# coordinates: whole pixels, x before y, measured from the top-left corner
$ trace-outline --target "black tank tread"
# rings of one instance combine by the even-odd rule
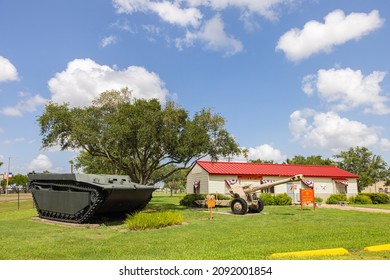
[[[62,222],[75,223],[81,224],[87,222],[92,216],[95,211],[104,200],[104,196],[101,191],[97,188],[89,185],[80,184],[80,183],[71,182],[64,184],[62,180],[61,183],[56,183],[52,182],[48,183],[38,181],[31,184],[34,186],[47,186],[72,189],[79,191],[84,191],[91,192],[95,193],[95,197],[93,202],[89,208],[85,212],[84,209],[73,215],[57,212],[42,210],[37,208],[38,213],[41,218],[43,218]],[[34,204],[37,205],[34,195],[33,194]]]

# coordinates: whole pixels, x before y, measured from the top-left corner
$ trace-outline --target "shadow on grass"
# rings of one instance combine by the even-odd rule
[[[127,217],[127,214],[119,214],[121,215],[115,214],[117,215],[109,215],[94,217],[92,217],[87,225],[90,224],[97,224],[107,226],[117,226],[122,225]]]

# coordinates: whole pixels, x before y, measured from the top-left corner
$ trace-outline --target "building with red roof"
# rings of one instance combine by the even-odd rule
[[[300,189],[313,188],[316,196],[325,199],[332,194],[343,193],[348,196],[352,196],[358,194],[357,181],[358,176],[334,166],[301,165],[281,164],[248,163],[244,162],[225,162],[197,161],[187,176],[187,193],[218,193],[227,194],[229,193],[225,185],[225,180],[240,180],[244,184],[260,184],[265,182],[276,181],[288,178],[301,173],[305,177],[301,182],[297,182],[281,184],[265,190],[276,194],[281,193],[286,193],[292,197],[294,203],[299,203],[299,193]]]

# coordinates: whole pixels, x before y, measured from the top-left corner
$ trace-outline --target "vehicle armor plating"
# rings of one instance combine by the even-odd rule
[[[128,176],[116,175],[73,174],[29,173],[28,187],[32,194],[35,205],[39,215],[41,218],[73,223],[86,223],[94,216],[99,216],[117,214],[123,214],[135,212],[142,210],[152,198],[152,194],[158,187],[138,184],[131,181]]]

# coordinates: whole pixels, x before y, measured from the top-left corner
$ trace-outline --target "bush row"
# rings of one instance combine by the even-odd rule
[[[206,199],[207,194],[187,194],[179,202],[181,206],[193,207],[197,207],[198,205],[194,202],[197,200],[202,200]],[[216,193],[218,194],[212,194],[215,195],[217,200],[230,200],[231,198],[222,194]]]
[[[292,198],[288,195],[286,193],[273,195],[274,194],[268,193],[261,193],[260,198],[261,199],[263,200],[265,206],[266,205],[291,205],[292,203]]]
[[[348,199],[346,195],[344,194],[332,194],[326,201],[327,204],[336,204],[340,201],[347,201],[354,204],[386,204],[390,203],[390,196],[386,194],[378,193],[366,193],[364,194],[359,194]]]
[[[292,198],[288,195],[286,193],[273,195],[274,194],[268,193],[262,193],[260,196],[264,203],[264,205],[291,205],[292,203]],[[197,200],[203,200],[206,198],[206,194],[186,194],[180,201],[180,205],[183,206],[191,207],[195,207],[199,206],[194,202]],[[221,194],[217,194],[216,196],[217,200],[229,200],[232,198]]]
[[[386,194],[376,193],[367,193],[365,194],[359,194],[355,196],[349,198],[344,194],[334,194],[330,195],[326,201],[327,204],[338,204],[339,201],[346,201],[350,203],[359,204],[385,204],[390,203],[390,196]],[[288,195],[286,193],[274,195],[270,193],[261,193],[260,196],[264,203],[264,205],[292,205],[292,198]],[[195,207],[198,205],[194,202],[197,200],[203,200],[206,198],[206,194],[186,194],[180,201],[180,205],[190,207]],[[217,200],[230,200],[231,198],[227,196],[221,194],[217,194]],[[319,197],[315,197],[315,202],[322,202],[323,200]]]

